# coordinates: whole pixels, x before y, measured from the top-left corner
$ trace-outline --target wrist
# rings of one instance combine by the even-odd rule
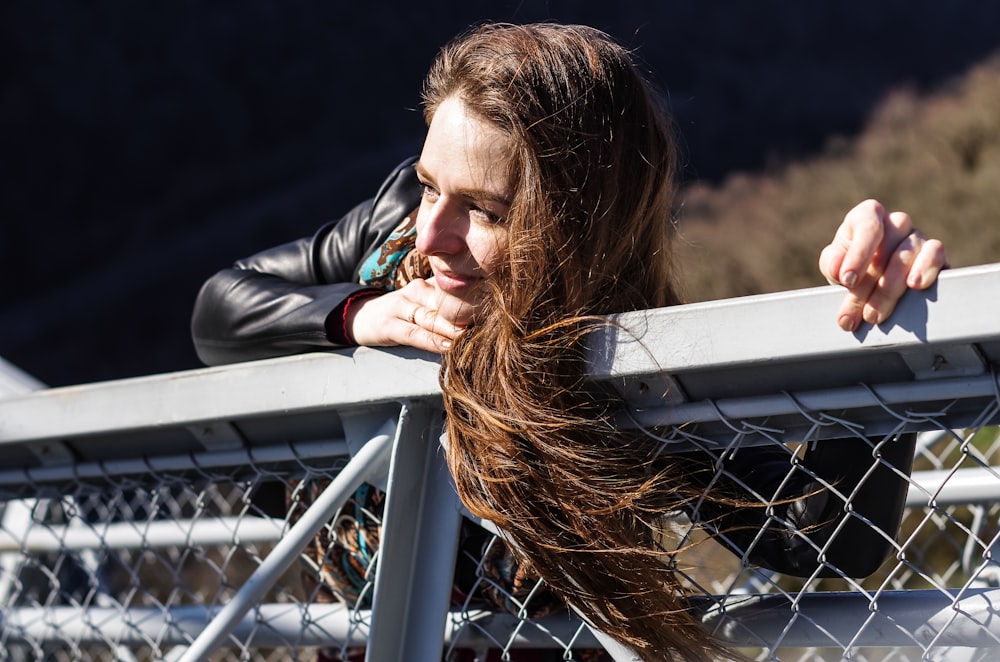
[[[357,346],[358,344],[354,338],[353,327],[354,318],[363,303],[372,298],[379,296],[385,292],[381,290],[369,288],[357,291],[346,298],[329,313],[325,321],[325,330],[328,338],[334,345],[343,346]]]

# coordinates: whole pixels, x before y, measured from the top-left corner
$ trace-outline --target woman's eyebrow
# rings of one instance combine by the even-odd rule
[[[482,189],[461,187],[454,190],[453,194],[470,200],[490,202],[508,207],[512,204],[509,196],[501,193],[497,193]],[[424,168],[420,162],[417,162],[414,167],[419,179],[424,180],[430,183],[434,183],[434,177]]]
[[[460,196],[475,201],[484,202],[488,202],[507,207],[511,205],[510,199],[504,195],[482,190],[459,188],[454,192]]]
[[[427,172],[419,160],[414,166],[415,171],[420,179],[425,179],[429,180],[432,179]]]

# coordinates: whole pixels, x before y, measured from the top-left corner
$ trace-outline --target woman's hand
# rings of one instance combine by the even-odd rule
[[[350,308],[345,322],[347,329],[356,343],[363,346],[389,346],[406,345],[442,354],[451,347],[451,343],[471,321],[471,308],[448,301],[435,286],[432,278],[425,280],[420,279],[412,281],[400,289],[364,299],[353,304]]]
[[[886,320],[907,288],[924,289],[935,283],[940,270],[948,266],[944,245],[937,239],[929,239],[914,227],[908,214],[901,212],[889,212],[876,200],[868,200],[859,204],[846,215],[833,240],[821,253],[819,261],[820,270],[829,283],[845,286],[849,291],[838,313],[838,324],[844,330],[854,332],[863,321],[879,325]]]

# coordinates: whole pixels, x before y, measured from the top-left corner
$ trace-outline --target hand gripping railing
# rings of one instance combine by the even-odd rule
[[[219,647],[236,647],[244,659],[269,646],[296,653],[315,645],[367,647],[367,660],[438,659],[444,649],[558,647],[570,653],[607,640],[564,615],[535,616],[526,603],[506,615],[455,593],[462,562],[470,556],[457,500],[437,446],[442,424],[436,359],[419,351],[361,349],[17,394],[0,398],[0,493],[6,501],[0,545],[4,557],[1,647],[28,655],[58,650],[86,658],[92,645],[142,651],[145,657],[202,660]],[[842,292],[831,287],[626,314],[591,347],[591,377],[617,387],[633,407],[619,423],[657,430],[668,453],[696,446],[724,449],[807,440],[816,444],[852,433],[872,437],[927,429],[907,502],[910,509],[888,570],[865,583],[847,580],[829,589],[816,578],[796,583],[738,564],[691,579],[712,596],[704,623],[718,636],[764,658],[782,650],[832,646],[846,653],[868,646],[896,646],[923,652],[944,646],[993,647],[1000,641],[992,551],[1000,477],[988,427],[1000,421],[997,371],[1000,363],[1000,265],[947,271],[929,292],[908,294],[887,324],[846,335],[832,322]],[[351,610],[317,602],[288,588],[302,548],[361,480],[388,488],[377,565],[370,570],[374,599]],[[256,504],[257,491],[275,479],[290,493],[297,479],[321,474],[334,480],[304,514],[275,513]],[[100,590],[72,590],[61,574],[83,551],[103,559],[89,581]],[[221,589],[206,594],[183,584],[195,556],[220,576]],[[142,571],[149,556],[172,574],[161,588]],[[19,508],[35,497],[49,500],[15,527]],[[232,580],[236,552],[250,558],[246,572]],[[484,585],[487,544],[471,581]],[[930,529],[957,539],[942,546]]]

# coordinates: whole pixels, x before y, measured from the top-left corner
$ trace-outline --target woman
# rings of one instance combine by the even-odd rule
[[[419,159],[396,168],[376,196],[311,237],[266,251],[212,277],[200,293],[193,319],[193,337],[202,360],[217,363],[353,345],[409,345],[443,354],[441,376],[448,422],[448,462],[466,507],[503,528],[518,557],[593,623],[649,659],[707,659],[732,655],[700,630],[684,601],[684,592],[655,542],[662,517],[702,497],[711,462],[702,456],[665,456],[644,437],[616,429],[610,422],[621,401],[586,382],[582,339],[606,324],[603,315],[676,304],[668,226],[674,202],[675,148],[666,117],[653,91],[624,49],[600,32],[583,26],[541,25],[486,25],[456,39],[441,51],[424,82],[424,109],[429,131]],[[819,260],[825,278],[849,289],[837,321],[845,330],[886,319],[906,287],[929,287],[946,261],[942,245],[916,232],[907,216],[868,200],[850,212]],[[709,493],[709,505],[701,514],[736,547],[742,528],[759,525],[750,492],[757,492],[768,457],[756,457],[752,467],[732,465],[726,472],[734,480]],[[750,555],[753,560],[786,570],[819,563],[777,534]],[[816,484],[803,480],[774,497],[781,502],[807,501]],[[808,507],[786,517],[792,523],[818,526],[826,515],[800,516]],[[896,504],[873,515],[891,529],[899,521]],[[895,445],[894,460],[908,468],[908,445]],[[853,478],[831,473],[832,482]]]

